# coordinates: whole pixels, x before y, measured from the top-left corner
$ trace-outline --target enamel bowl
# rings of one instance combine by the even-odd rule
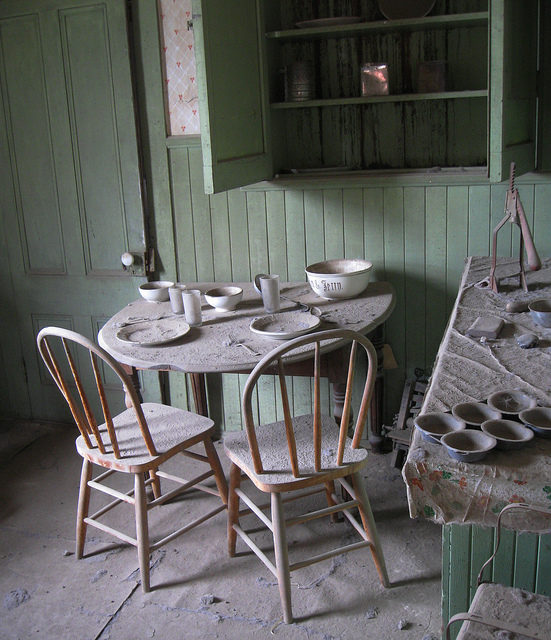
[[[362,259],[336,259],[316,263],[309,266],[305,269],[310,286],[315,293],[321,297],[329,300],[354,298],[364,291],[368,285],[372,268],[372,263]]]
[[[543,407],[535,407],[522,411],[519,415],[520,419],[532,430],[539,436],[547,437],[551,437],[551,408]]]
[[[551,328],[551,299],[540,299],[529,304],[528,306],[531,316],[535,323],[547,328]]]
[[[445,447],[450,457],[461,462],[474,462],[482,459],[496,446],[497,442],[495,438],[477,429],[465,429],[459,431],[451,432],[442,436],[441,442]]]
[[[493,419],[498,419],[502,417],[501,413],[484,403],[478,402],[465,402],[456,404],[452,408],[452,414],[459,419],[464,420],[467,424],[479,427],[485,421]]]
[[[521,411],[532,408],[536,405],[536,399],[519,390],[507,390],[497,392],[490,395],[487,401],[489,406],[503,414],[518,415]]]
[[[525,426],[514,420],[501,419],[485,421],[481,426],[481,430],[485,433],[493,437],[497,440],[496,448],[501,449],[515,449],[519,448],[534,438],[534,432]]]
[[[242,288],[235,286],[226,286],[209,289],[205,293],[205,299],[208,304],[220,312],[226,312],[235,310],[237,304],[241,301],[243,294]]]
[[[437,412],[429,412],[416,417],[414,421],[415,426],[422,434],[422,436],[426,441],[439,444],[442,436],[447,433],[467,428],[465,422],[455,417],[451,413]]]
[[[146,282],[139,286],[139,291],[141,296],[148,301],[160,302],[169,301],[169,288],[174,286],[174,282],[166,281],[152,281],[150,282]]]

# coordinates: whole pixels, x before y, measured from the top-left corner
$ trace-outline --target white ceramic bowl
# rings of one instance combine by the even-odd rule
[[[476,426],[480,426],[485,421],[493,419],[498,419],[502,417],[501,413],[484,403],[478,402],[464,402],[456,404],[452,408],[452,412],[454,416],[465,421],[468,424]]]
[[[496,448],[501,449],[515,449],[524,445],[534,437],[534,432],[525,426],[514,420],[501,419],[485,421],[481,426],[481,430],[497,440]]]
[[[439,443],[442,436],[453,431],[461,430],[466,428],[466,423],[449,413],[439,412],[429,412],[416,417],[414,421],[415,426],[422,434],[424,439],[430,442]]]
[[[522,411],[534,407],[536,404],[536,399],[519,390],[507,390],[497,392],[490,395],[487,401],[490,407],[504,414],[517,415]]]
[[[326,299],[343,299],[355,297],[365,290],[369,282],[372,268],[372,263],[362,259],[336,259],[316,263],[308,266],[305,270],[311,288],[319,296]]]
[[[207,303],[218,311],[223,312],[231,311],[235,309],[237,305],[241,300],[243,295],[243,291],[240,287],[234,286],[224,286],[211,289],[205,292],[205,299]]]
[[[545,407],[535,407],[522,411],[519,415],[520,419],[531,429],[538,435],[544,437],[551,437],[551,408]]]
[[[474,462],[482,459],[496,446],[497,442],[495,438],[477,429],[465,429],[463,430],[451,432],[442,436],[441,442],[445,447],[448,453],[452,458],[462,462]]]
[[[143,298],[149,301],[161,302],[169,300],[169,294],[168,289],[174,285],[174,282],[168,281],[150,281],[139,286],[139,292]]]

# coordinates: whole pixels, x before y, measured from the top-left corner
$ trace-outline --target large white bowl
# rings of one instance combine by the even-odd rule
[[[442,436],[453,431],[462,430],[466,428],[466,423],[462,420],[453,416],[452,414],[443,412],[431,412],[419,415],[415,418],[414,423],[415,427],[421,432],[424,439],[433,443],[439,443]]]
[[[210,306],[214,307],[217,311],[224,312],[231,311],[235,309],[237,305],[241,300],[243,295],[243,291],[240,287],[234,286],[224,286],[211,289],[205,292],[205,299]]]
[[[174,286],[174,282],[168,281],[153,281],[147,282],[139,286],[139,291],[142,297],[148,301],[163,302],[169,300],[169,288]]]
[[[372,263],[362,259],[335,259],[320,262],[310,265],[305,270],[309,283],[313,291],[321,297],[329,300],[353,298],[365,290],[369,282],[372,268]]]

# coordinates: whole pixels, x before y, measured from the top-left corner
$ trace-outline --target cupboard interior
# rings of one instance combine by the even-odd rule
[[[266,28],[265,39],[275,170],[280,174],[313,169],[325,169],[334,171],[416,169],[443,167],[486,167],[488,159],[488,3],[480,0],[437,1],[426,18],[386,21],[375,1],[358,0],[312,1],[281,0],[265,6]],[[285,67],[295,61],[309,61],[313,70],[314,99],[304,102],[284,102]],[[361,97],[361,65],[367,62],[385,62],[388,66],[389,96]],[[426,61],[446,61],[446,91],[427,94],[417,93],[419,63]],[[362,17],[362,23],[325,29],[295,27],[297,22],[344,15]]]

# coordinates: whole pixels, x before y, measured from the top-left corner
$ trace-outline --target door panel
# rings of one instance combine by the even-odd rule
[[[127,33],[126,0],[101,0],[92,4],[85,0],[22,0],[0,2],[0,102],[2,122],[0,129],[0,206],[11,275],[11,291],[2,290],[3,298],[9,298],[11,311],[1,315],[3,336],[2,359],[13,365],[16,386],[28,385],[29,404],[11,401],[14,416],[61,420],[68,415],[59,394],[43,370],[35,345],[36,331],[49,324],[69,327],[95,340],[99,326],[125,304],[135,298],[143,277],[123,271],[119,256],[127,250],[143,255],[146,249],[134,101]],[[113,380],[110,385],[122,408],[124,396]],[[13,345],[20,344],[21,362]]]
[[[193,19],[204,170],[205,193],[216,193],[273,177],[271,154],[268,140],[267,101],[265,93],[266,81],[259,35],[260,15],[260,3],[255,0],[248,0],[237,3],[224,0],[193,0]]]

